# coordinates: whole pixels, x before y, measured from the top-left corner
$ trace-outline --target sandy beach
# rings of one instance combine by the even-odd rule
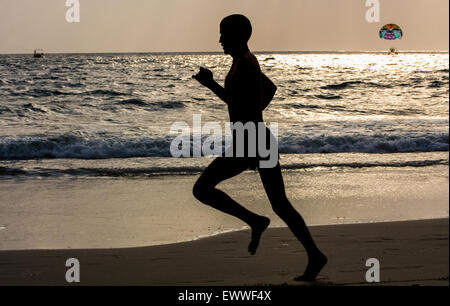
[[[264,234],[257,254],[253,257],[246,252],[250,234],[240,221],[200,203],[192,195],[192,187],[197,175],[129,178],[125,177],[61,177],[34,179],[20,178],[0,181],[0,285],[67,285],[65,278],[67,258],[76,258],[80,261],[81,285],[302,285],[312,285],[293,281],[306,267],[306,255],[302,246],[272,211],[256,172],[247,172],[218,186],[249,208],[272,219],[271,226]],[[449,285],[448,252],[448,165],[422,167],[318,168],[296,171],[284,170],[287,193],[293,204],[303,215],[318,245],[329,258],[329,262],[313,285],[366,285],[366,259],[373,258],[380,260],[380,282],[369,285]]]
[[[198,175],[137,177],[74,177],[70,176],[43,178],[23,178],[0,180],[0,250],[10,250],[124,248],[149,246],[188,241],[221,233],[245,229],[242,221],[217,211],[195,199],[192,194],[192,187]],[[308,225],[322,225],[448,218],[448,164],[423,167],[316,168],[301,170],[283,170],[287,194],[293,205],[302,215]],[[222,183],[218,186],[250,210],[271,219],[270,227],[285,227],[281,219],[273,212],[257,173],[249,171]]]
[[[65,261],[72,256],[80,261],[81,273],[80,285],[171,285],[183,286],[204,285],[380,285],[449,285],[449,260],[448,219],[430,220],[365,224],[321,226],[312,227],[311,230],[318,243],[330,259],[315,283],[302,283],[291,280],[304,270],[306,262],[305,252],[287,228],[271,228],[264,234],[261,246],[255,256],[247,255],[246,248],[249,236],[249,231],[233,232],[189,242],[147,247],[111,249],[47,250],[0,251],[0,285],[67,285],[65,278]],[[365,264],[367,258],[377,258],[380,263],[380,283],[366,283],[365,278],[366,269]]]

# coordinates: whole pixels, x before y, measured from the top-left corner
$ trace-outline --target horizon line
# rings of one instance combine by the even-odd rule
[[[203,54],[224,54],[223,51],[97,51],[95,52],[45,52],[45,54],[52,54],[56,55],[61,54]],[[387,49],[381,49],[379,50],[296,50],[280,51],[256,50],[250,52],[254,53],[384,53],[390,51]],[[399,50],[395,50],[400,53],[449,53],[449,50]],[[18,52],[6,53],[0,52],[0,55],[26,55],[33,54],[34,49],[28,53]]]

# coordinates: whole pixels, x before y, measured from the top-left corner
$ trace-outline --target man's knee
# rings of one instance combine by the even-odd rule
[[[197,180],[193,187],[193,188],[192,192],[195,198],[200,201],[203,202],[206,200],[207,200],[208,194],[210,193],[210,189],[214,187],[209,186],[209,184],[204,183],[204,181],[200,179],[198,180]]]
[[[288,217],[292,212],[293,207],[292,206],[289,201],[286,197],[283,197],[276,200],[271,200],[272,208],[273,210],[278,216],[283,217]]]
[[[194,196],[196,199],[200,200],[200,199],[202,192],[202,188],[201,184],[198,179],[193,187],[192,192]]]

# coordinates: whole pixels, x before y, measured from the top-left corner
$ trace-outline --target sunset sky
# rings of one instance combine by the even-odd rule
[[[47,52],[152,52],[171,51],[221,51],[219,43],[219,23],[222,18],[233,13],[243,13],[252,21],[254,33],[249,43],[250,48],[255,51],[369,50],[384,50],[395,47],[401,50],[449,50],[449,0],[380,0],[380,23],[368,23],[365,18],[366,11],[365,0],[158,0],[80,0],[81,10],[81,23],[67,23],[65,17],[67,9],[64,0],[0,0],[0,53],[29,53],[38,48],[42,48]],[[385,23],[395,23],[401,26],[404,32],[404,39],[393,42],[378,39],[378,31]]]

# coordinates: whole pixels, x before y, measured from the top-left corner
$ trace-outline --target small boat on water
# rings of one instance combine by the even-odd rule
[[[398,50],[397,49],[392,47],[391,49],[390,47],[389,54],[392,55],[397,55],[398,54]]]
[[[44,57],[44,53],[42,49],[37,49],[35,50],[34,51],[34,58],[42,58]]]

